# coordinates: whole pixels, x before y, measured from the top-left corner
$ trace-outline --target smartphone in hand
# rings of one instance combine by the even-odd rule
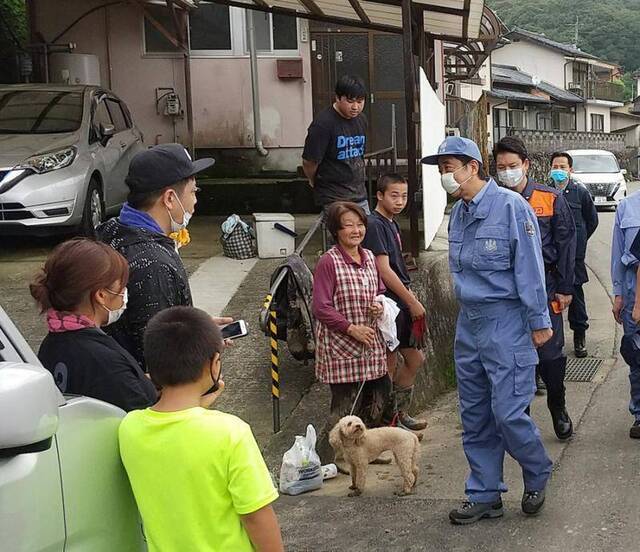
[[[248,328],[246,322],[243,320],[238,320],[236,321],[221,327],[221,331],[223,339],[236,339],[248,335]]]

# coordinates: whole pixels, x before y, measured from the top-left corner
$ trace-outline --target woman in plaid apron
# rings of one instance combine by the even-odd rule
[[[326,224],[337,244],[319,258],[314,274],[313,311],[316,322],[316,375],[319,380],[330,385],[332,398],[329,427],[333,426],[339,418],[352,412],[361,417],[368,427],[380,425],[383,412],[392,385],[387,372],[385,343],[375,320],[382,314],[382,304],[375,302],[375,297],[383,291],[384,287],[376,268],[374,254],[360,246],[366,232],[367,218],[362,208],[351,202],[335,202],[328,210]],[[358,397],[358,392],[363,381],[365,382]]]

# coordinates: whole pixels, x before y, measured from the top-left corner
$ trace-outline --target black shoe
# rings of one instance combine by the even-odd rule
[[[566,408],[561,410],[551,411],[551,415],[552,417],[554,430],[558,439],[563,440],[569,439],[573,433],[573,426],[572,421],[568,414]]]
[[[537,373],[536,375],[536,390],[535,394],[539,396],[541,396],[545,394],[546,390],[546,385],[542,379]]]
[[[577,358],[583,358],[587,357],[588,353],[586,347],[586,342],[585,333],[576,331],[574,333],[574,353]]]
[[[630,438],[636,439],[640,439],[640,420],[636,420],[632,427],[630,429],[630,433],[629,431]]]
[[[478,503],[465,501],[462,506],[454,510],[449,513],[449,518],[452,524],[459,525],[463,525],[472,524],[484,518],[495,518],[502,517],[504,513],[501,499],[493,503]]]
[[[545,490],[535,491],[525,491],[522,500],[521,504],[523,512],[528,515],[535,515],[539,513],[543,506],[545,501]]]

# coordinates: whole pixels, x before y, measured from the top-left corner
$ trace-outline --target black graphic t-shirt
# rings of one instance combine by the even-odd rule
[[[359,202],[367,198],[365,182],[364,159],[367,123],[364,114],[352,119],[344,119],[333,107],[329,107],[318,114],[309,127],[303,153],[303,159],[319,163],[315,179],[314,194],[316,203],[322,206],[338,200]]]

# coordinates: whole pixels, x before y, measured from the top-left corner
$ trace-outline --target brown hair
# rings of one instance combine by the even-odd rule
[[[326,218],[326,227],[335,240],[337,241],[337,237],[338,231],[342,228],[341,223],[341,217],[348,212],[352,212],[359,216],[366,228],[367,224],[367,217],[365,211],[358,205],[352,202],[339,201],[332,203],[327,211]]]
[[[149,321],[144,334],[144,356],[151,379],[158,387],[175,386],[195,382],[201,377],[205,364],[213,359],[216,353],[221,353],[223,348],[223,340],[220,329],[209,314],[195,307],[177,306],[160,311]]]
[[[118,280],[125,286],[129,276],[129,268],[127,260],[118,252],[106,244],[82,238],[65,241],[55,247],[48,257],[43,268],[39,271],[30,287],[30,292],[43,313],[49,308],[70,313],[99,290],[107,288]]]

